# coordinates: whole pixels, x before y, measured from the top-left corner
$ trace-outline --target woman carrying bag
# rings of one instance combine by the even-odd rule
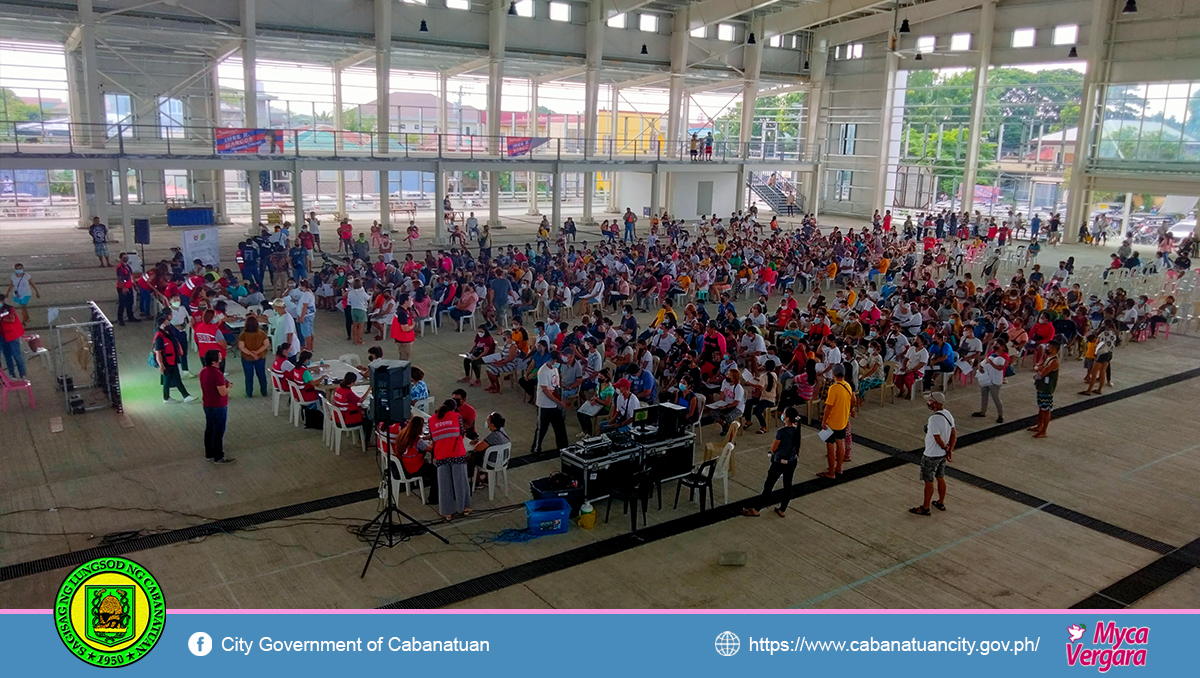
[[[1011,360],[1007,350],[1006,342],[1002,339],[998,339],[993,342],[991,350],[981,362],[976,375],[976,380],[980,387],[981,397],[981,405],[980,410],[972,414],[972,417],[981,418],[987,415],[988,400],[989,396],[995,404],[998,416],[996,422],[1003,423],[1003,406],[1000,396],[1000,390],[1007,369]]]

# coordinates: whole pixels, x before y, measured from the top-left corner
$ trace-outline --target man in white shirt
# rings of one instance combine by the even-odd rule
[[[561,354],[557,351],[552,351],[550,359],[537,371],[537,387],[535,402],[538,409],[538,426],[530,452],[535,455],[542,454],[541,446],[543,438],[550,427],[554,428],[557,450],[562,451],[568,446],[568,440],[565,423],[564,410],[566,405],[561,396],[561,381],[558,367],[562,360]]]
[[[465,223],[468,238],[473,240],[479,236],[479,228],[478,221],[473,212],[470,213]]]
[[[320,238],[319,227],[320,223],[315,211],[310,211],[307,223],[310,232],[313,237],[315,249],[319,252],[322,251]]]
[[[972,326],[967,326],[964,329],[961,341],[958,348],[958,359],[955,364],[965,374],[969,374],[973,369],[981,355],[983,346],[981,340],[975,337]]]
[[[640,402],[636,395],[632,393],[632,385],[629,379],[623,378],[616,382],[615,387],[617,391],[614,401],[614,406],[609,420],[600,424],[603,431],[628,429],[632,423],[634,414],[641,406]]]
[[[831,335],[825,335],[820,347],[822,354],[822,360],[818,362],[816,368],[818,377],[827,380],[832,380],[832,370],[834,366],[842,363],[842,354],[835,341]]]
[[[944,477],[946,464],[952,461],[952,453],[957,441],[957,434],[953,417],[945,408],[945,394],[940,392],[933,392],[926,398],[927,404],[932,413],[926,425],[925,448],[920,467],[920,476],[924,484],[924,500],[922,505],[909,509],[910,513],[926,516],[931,515],[931,506],[945,512],[946,486]],[[935,481],[938,489],[938,501],[932,501]]]
[[[280,346],[285,344],[289,345],[288,354],[289,360],[294,361],[300,350],[300,343],[295,322],[291,314],[287,312],[285,303],[281,298],[272,302],[275,315],[270,321],[270,334],[273,350],[277,351]]]
[[[924,377],[925,370],[929,361],[929,353],[920,337],[912,338],[911,346],[904,356],[904,362],[900,365],[900,369],[896,376],[896,380],[899,391],[898,398],[909,398],[911,390],[916,382]]]
[[[765,359],[766,353],[766,346],[765,341],[758,331],[757,327],[753,326],[746,330],[746,332],[739,341],[739,352],[744,360],[755,359],[761,364]]]

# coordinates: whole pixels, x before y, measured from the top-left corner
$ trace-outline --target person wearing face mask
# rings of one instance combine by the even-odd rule
[[[183,303],[179,296],[172,296],[169,303],[171,333],[179,347],[177,364],[181,367],[181,375],[185,377],[193,376],[189,373],[188,357],[189,349],[188,332],[192,322],[191,316],[188,309]]]
[[[531,448],[531,453],[539,456],[542,452],[541,445],[545,435],[552,426],[554,430],[557,450],[564,450],[568,444],[564,413],[566,406],[561,394],[561,381],[558,367],[563,362],[559,351],[552,351],[550,360],[537,371],[538,388],[535,398],[535,403],[538,409],[538,424]]]
[[[196,398],[188,393],[181,380],[180,363],[186,359],[186,354],[176,337],[176,331],[172,323],[172,315],[164,311],[158,318],[158,330],[155,335],[153,349],[156,363],[160,372],[163,391],[163,404],[177,404],[181,402],[170,397],[170,388],[178,389],[185,403],[195,402]]]
[[[859,367],[858,378],[858,396],[861,401],[868,391],[882,385],[884,372],[883,368],[882,343],[879,339],[875,339],[868,346],[867,353],[857,359]]]
[[[216,310],[206,308],[203,312],[200,321],[195,324],[193,332],[197,344],[198,354],[206,357],[210,351],[217,351],[219,355],[219,367],[223,374],[226,364],[227,342],[219,330],[219,323]]]
[[[484,328],[480,328],[477,333],[471,350],[463,356],[464,377],[459,379],[458,383],[468,383],[472,386],[479,386],[481,382],[481,374],[485,356],[491,355],[495,350],[495,341]],[[472,370],[475,378],[471,379]]]
[[[29,316],[27,307],[32,295],[36,295],[40,299],[40,292],[37,287],[32,281],[30,274],[25,270],[23,264],[17,263],[14,267],[14,272],[5,295],[20,312],[23,324],[29,324]],[[130,316],[132,320],[132,310]]]
[[[119,263],[115,270],[117,277],[116,287],[118,294],[118,311],[117,315],[118,325],[125,326],[126,319],[130,322],[140,322],[134,315],[133,307],[134,301],[134,287],[133,272],[129,262],[129,255],[122,251],[119,255]]]

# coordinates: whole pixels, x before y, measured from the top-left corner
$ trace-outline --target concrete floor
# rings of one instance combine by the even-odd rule
[[[438,528],[449,547],[427,535],[379,552],[365,579],[358,578],[368,547],[347,530],[373,517],[378,502],[362,501],[236,531],[126,554],[149,568],[163,585],[170,608],[367,608],[447,589],[454,606],[476,608],[775,607],[1062,608],[1081,602],[1163,557],[1158,551],[1054,514],[1044,506],[1054,504],[1176,548],[1200,538],[1200,449],[1193,428],[1200,381],[1193,377],[1060,417],[1047,440],[1033,441],[1023,430],[990,437],[960,450],[952,467],[1038,498],[1033,506],[999,495],[991,488],[950,479],[949,511],[925,519],[905,512],[921,498],[916,467],[887,453],[921,447],[922,403],[868,404],[855,422],[854,466],[870,470],[837,485],[810,483],[782,521],[767,511],[758,519],[711,512],[708,525],[691,524],[699,507],[684,500],[672,510],[674,484],[666,486],[663,511],[652,503],[644,542],[627,540],[628,520],[615,505],[612,521],[519,545],[494,541],[499,530],[523,527],[528,481],[559,469],[555,459],[511,469],[509,496],[474,494],[475,509],[512,507]],[[269,399],[233,397],[226,448],[239,464],[213,468],[202,457],[203,414],[198,406],[162,406],[155,371],[144,362],[152,331],[144,324],[117,329],[127,420],[107,411],[69,416],[42,363],[30,364],[38,408],[14,401],[0,418],[5,461],[0,483],[0,565],[10,566],[96,546],[103,534],[125,530],[158,532],[378,487],[374,457],[346,444],[336,457],[314,432],[294,428],[271,412]],[[20,256],[43,284],[43,306],[96,298],[112,314],[111,271],[86,269],[90,247],[81,233],[68,229],[4,229],[1,266]],[[1177,335],[1118,350],[1114,363],[1115,393],[1200,367],[1200,339]],[[455,386],[468,336],[446,331],[419,339],[413,353],[435,396],[444,398]],[[69,567],[0,580],[0,606],[45,609]],[[498,409],[508,418],[516,456],[528,452],[535,412],[510,390],[497,397],[474,388],[469,400],[482,414]],[[748,500],[760,492],[770,436],[741,436],[729,501]],[[1138,608],[1200,607],[1200,576],[1193,570],[1132,601]],[[340,315],[318,317],[316,354],[327,359],[355,350],[344,338]],[[1002,390],[1010,423],[1035,413],[1034,392],[1022,371]],[[971,419],[979,392],[972,386],[948,392],[962,434],[995,426],[990,419]],[[807,482],[824,464],[823,445],[805,428],[797,482]],[[1056,404],[1070,409],[1083,364],[1066,362]],[[532,236],[533,222],[513,217],[500,242],[523,242]],[[1071,246],[1059,249],[1084,264],[1103,261],[1108,251]],[[423,521],[436,518],[435,511],[408,497],[400,507]],[[730,550],[746,552],[745,567],[721,567],[717,559]],[[561,554],[590,554],[566,569],[544,566]],[[471,596],[459,585],[474,580],[487,582]],[[231,363],[231,380],[240,385],[240,366]],[[510,579],[478,579],[503,571]],[[64,429],[52,433],[56,416]]]

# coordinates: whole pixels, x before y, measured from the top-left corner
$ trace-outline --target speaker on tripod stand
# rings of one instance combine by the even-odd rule
[[[392,425],[406,422],[411,417],[411,407],[409,393],[411,386],[411,367],[408,361],[381,360],[372,363],[370,374],[372,396],[372,419],[379,428],[379,440],[385,441],[385,447],[391,444],[392,437],[389,430]],[[386,448],[382,453],[386,457],[380,465],[384,478],[383,484],[386,491],[385,506],[376,517],[359,530],[359,534],[367,534],[374,526],[378,529],[360,578],[364,577],[375,552],[381,543],[390,548],[412,536],[429,533],[448,545],[447,540],[398,508],[393,488],[390,453]]]

